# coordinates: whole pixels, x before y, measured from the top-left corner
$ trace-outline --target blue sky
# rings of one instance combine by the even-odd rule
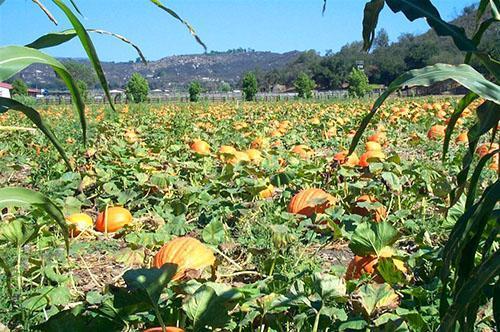
[[[315,49],[323,53],[328,49],[338,50],[346,43],[361,39],[361,28],[362,14],[365,0],[329,0],[326,15],[321,15],[323,0],[162,0],[193,25],[210,50],[224,50],[241,47],[265,51],[285,52],[292,50]],[[83,23],[87,28],[96,28],[108,30],[125,36],[140,46],[147,58],[153,60],[169,55],[202,53],[203,49],[192,38],[183,25],[166,14],[147,0],[75,0],[84,14]],[[53,25],[31,0],[6,0],[0,7],[0,45],[25,44],[48,32],[71,28],[62,13],[48,0],[42,0],[58,19],[59,26]],[[402,32],[421,33],[428,29],[423,19],[409,24],[402,14],[393,14],[387,7],[383,10],[378,27],[384,27],[388,32],[391,40],[395,40]],[[126,61],[137,58],[134,50],[127,45],[108,37],[93,35],[93,39],[101,59],[107,61]],[[454,18],[460,13],[463,7],[478,2],[469,0],[433,0],[446,20]],[[86,55],[76,40],[67,44],[46,51],[51,55],[63,57],[82,57]]]

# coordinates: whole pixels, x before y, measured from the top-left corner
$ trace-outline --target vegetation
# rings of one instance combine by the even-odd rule
[[[371,88],[367,77],[363,70],[356,68],[352,68],[351,72],[347,78],[347,81],[349,85],[348,90],[350,96],[354,97],[358,97],[363,98],[369,91],[370,93]]]
[[[254,73],[253,72],[250,72],[246,73],[243,79],[242,84],[243,94],[246,101],[250,101],[254,100],[256,95],[258,91],[258,86],[256,77]]]
[[[305,98],[307,99],[312,97],[312,91],[315,87],[316,86],[315,82],[311,79],[310,79],[308,75],[304,73],[301,73],[295,81],[294,86],[298,94],[299,99],[300,98]]]
[[[83,100],[86,102],[89,100],[89,96],[88,87],[86,82],[82,80],[77,80],[76,83],[78,90]]]
[[[195,102],[199,101],[199,96],[202,91],[202,87],[200,83],[198,81],[194,81],[193,83],[192,81],[189,87],[189,99],[191,102]]]
[[[11,92],[12,96],[27,96],[28,94],[28,87],[25,82],[21,79],[15,79],[12,83],[12,88]]]
[[[141,103],[146,101],[148,97],[149,89],[149,85],[146,79],[138,73],[134,73],[131,77],[127,83],[125,91],[126,94],[129,99],[136,103]]]

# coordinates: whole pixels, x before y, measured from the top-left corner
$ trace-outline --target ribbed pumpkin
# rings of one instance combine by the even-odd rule
[[[429,130],[427,134],[427,137],[430,139],[435,140],[443,138],[445,135],[446,126],[440,125],[433,125]]]
[[[200,270],[213,265],[215,261],[215,257],[211,249],[210,249],[196,239],[191,237],[178,237],[166,243],[163,246],[155,256],[153,263],[154,267],[159,268],[167,263],[177,264],[178,268],[176,273],[172,280],[177,280],[182,279],[189,270]]]
[[[97,231],[104,232],[106,231],[106,218],[107,220],[107,232],[115,232],[119,230],[125,226],[131,223],[133,218],[130,212],[126,209],[122,207],[109,207],[107,211],[100,212],[97,219],[95,227]]]
[[[368,195],[363,195],[359,197],[358,197],[354,206],[351,211],[354,215],[355,214],[362,216],[369,216],[371,213],[377,223],[380,222],[385,219],[387,215],[387,211],[385,207],[381,207],[377,208],[374,210],[369,210],[366,208],[358,206],[357,203],[365,202],[374,203],[378,202],[378,201],[375,197]]]
[[[381,283],[384,282],[383,278],[379,275],[376,269],[376,265],[378,262],[378,258],[375,256],[368,255],[370,256],[355,256],[351,261],[348,266],[345,277],[346,280],[350,280],[359,279],[363,274],[367,274],[373,277],[373,281]]]
[[[165,330],[167,332],[183,332],[185,331],[181,328],[175,327],[166,327]],[[155,328],[150,328],[146,330],[142,331],[145,332],[163,332],[162,327],[153,327]]]
[[[75,236],[86,230],[94,228],[93,227],[93,221],[91,217],[84,213],[76,213],[67,217],[66,220],[69,225],[70,231],[70,236],[74,237]]]
[[[335,197],[329,194],[321,189],[313,188],[309,188],[311,189],[306,189],[296,194],[289,203],[288,210],[289,213],[300,214],[309,217],[316,213],[324,213],[327,208],[334,205],[336,201]]]
[[[208,143],[204,141],[199,139],[194,139],[190,146],[191,150],[200,155],[209,155],[210,153],[210,147]]]

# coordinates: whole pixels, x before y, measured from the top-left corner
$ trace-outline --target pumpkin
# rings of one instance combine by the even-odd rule
[[[233,165],[237,164],[241,162],[250,162],[250,159],[248,155],[244,152],[240,151],[236,151],[233,155],[233,156],[227,159],[227,162]]]
[[[445,135],[446,126],[440,125],[433,125],[429,130],[427,134],[427,137],[430,139],[435,140],[443,138]]]
[[[370,142],[384,143],[386,140],[386,135],[384,132],[380,131],[373,134],[374,135],[369,136],[367,140]]]
[[[183,332],[185,331],[181,328],[175,327],[166,326],[168,327],[165,327],[165,332]],[[162,327],[153,327],[155,328],[150,328],[146,330],[142,331],[145,332],[163,332]]]
[[[367,151],[382,151],[382,149],[381,145],[377,142],[372,141],[368,141],[365,145],[366,152]]]
[[[463,132],[459,134],[455,140],[456,143],[468,143],[468,137],[467,132]]]
[[[131,213],[126,209],[122,207],[111,207],[104,211],[99,213],[96,223],[95,227],[97,231],[104,232],[115,232],[121,229],[126,225],[131,224],[133,219]]]
[[[167,263],[177,264],[177,271],[172,280],[179,280],[185,277],[187,272],[194,270],[198,271],[214,264],[215,262],[215,257],[212,251],[198,240],[191,237],[178,237],[164,244],[155,256],[153,263],[154,267],[160,268]]]
[[[274,193],[274,189],[275,189],[273,185],[271,184],[270,184],[265,188],[267,189],[264,189],[259,192],[259,196],[263,199],[271,198],[272,197]]]
[[[290,213],[303,215],[309,217],[316,213],[324,213],[327,208],[334,205],[336,201],[335,197],[329,194],[321,189],[314,188],[310,188],[299,192],[293,197],[288,206],[288,212]]]
[[[93,221],[91,217],[84,213],[76,213],[67,217],[66,220],[69,225],[70,231],[70,236],[74,237],[75,236],[86,230],[94,228],[93,227]]]
[[[265,148],[269,146],[269,140],[260,136],[256,138],[251,142],[251,148],[256,149],[261,149]]]
[[[376,267],[377,262],[378,264],[378,257],[369,255],[367,256],[355,256],[351,261],[348,266],[345,277],[346,280],[350,280],[359,279],[363,274],[367,274],[373,277],[373,281],[381,283],[384,282],[382,277],[378,273]]]
[[[210,153],[210,147],[208,143],[204,141],[199,139],[194,139],[190,146],[191,150],[200,155],[209,155]]]
[[[491,143],[493,144],[488,143],[484,143],[477,147],[476,152],[479,156],[481,158],[487,154],[494,151],[494,150],[498,149],[499,145],[496,143]]]
[[[368,167],[369,165],[369,160],[376,160],[380,161],[384,159],[385,159],[385,154],[381,151],[368,151],[364,153],[363,153],[359,159],[358,163],[357,165],[361,167]]]
[[[227,154],[232,155],[238,150],[232,146],[224,145],[220,147],[218,152],[220,153],[218,154]]]
[[[299,157],[303,159],[307,159],[312,153],[312,150],[306,145],[297,145],[292,148],[291,152],[295,154],[299,155]]]
[[[348,158],[347,155],[348,151],[343,151],[334,155],[333,159],[339,163],[340,164],[346,167],[353,167],[357,165],[359,161],[359,159],[356,153],[354,151]]]
[[[310,124],[315,125],[319,125],[321,122],[319,118],[317,117],[313,117],[315,118],[311,118],[309,121]]]
[[[363,216],[367,216],[371,214],[372,214],[374,218],[376,223],[380,222],[385,219],[387,215],[387,211],[385,207],[384,206],[377,208],[374,210],[369,210],[366,208],[358,206],[357,203],[365,202],[374,203],[378,202],[378,200],[374,197],[369,195],[362,195],[356,199],[356,203],[351,212],[358,215]]]

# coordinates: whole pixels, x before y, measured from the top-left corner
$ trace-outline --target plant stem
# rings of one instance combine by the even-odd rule
[[[18,288],[21,293],[22,290],[22,283],[21,264],[21,246],[18,246],[17,249],[17,265],[18,283]]]
[[[314,323],[312,332],[316,332],[318,331],[320,315],[321,309],[317,311]]]

